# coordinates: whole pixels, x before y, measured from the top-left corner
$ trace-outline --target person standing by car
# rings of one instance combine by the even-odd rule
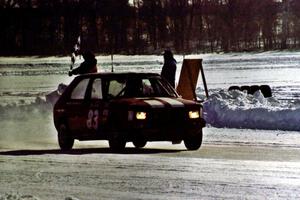
[[[177,69],[176,63],[177,63],[173,56],[173,53],[169,50],[165,50],[163,54],[164,58],[164,62],[161,73],[161,76],[165,79],[171,84],[174,89],[175,87],[175,83],[176,67]]]
[[[93,73],[97,73],[97,61],[94,54],[92,52],[88,51],[87,51],[82,54],[84,60],[85,61],[81,63],[80,66],[70,71],[69,72],[69,76],[80,74]]]

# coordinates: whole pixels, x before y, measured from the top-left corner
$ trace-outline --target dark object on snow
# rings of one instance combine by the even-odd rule
[[[228,91],[235,90],[240,90],[242,89],[238,86],[230,86],[228,90]]]
[[[272,97],[272,93],[271,89],[269,85],[262,85],[261,84],[260,89],[265,98],[270,97]]]
[[[250,88],[249,94],[253,94],[252,95],[257,91],[260,89],[258,85],[251,85]]]
[[[255,85],[247,86],[245,85],[240,87],[238,86],[230,86],[228,90],[228,91],[235,90],[245,91],[246,89],[247,93],[247,94],[251,94],[253,95],[256,91],[260,90],[265,98],[270,97],[272,97],[272,91],[270,86],[268,85],[263,85],[257,86],[259,85]]]
[[[246,85],[240,87],[241,91],[247,91],[248,95],[250,91],[250,86],[244,86]]]
[[[80,74],[93,73],[97,73],[97,61],[93,53],[89,51],[86,52],[82,54],[82,55],[84,59],[84,62],[80,64],[80,66],[78,68],[74,69],[71,71],[69,71],[69,76]]]
[[[165,79],[171,84],[174,89],[175,87],[175,78],[177,65],[176,67],[176,61],[173,56],[173,53],[169,50],[165,50],[163,54],[164,58],[164,64],[162,68],[161,75],[164,79]]]

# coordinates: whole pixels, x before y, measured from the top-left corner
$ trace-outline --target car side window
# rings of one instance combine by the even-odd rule
[[[95,79],[92,86],[91,97],[91,99],[101,99],[103,98],[102,89],[102,82],[100,78],[96,79]]]
[[[115,80],[111,80],[109,84],[108,93],[109,95],[114,96],[118,95],[124,88],[125,86],[125,82]]]
[[[89,79],[85,79],[81,80],[73,90],[71,94],[71,99],[79,100],[84,99],[87,88],[89,81]]]
[[[143,79],[142,82],[143,95],[147,97],[153,96],[154,92],[152,85],[149,79]]]

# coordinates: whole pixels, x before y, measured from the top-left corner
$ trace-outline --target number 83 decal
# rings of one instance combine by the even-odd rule
[[[97,130],[98,128],[99,111],[97,110],[89,110],[88,117],[86,123],[88,129],[93,129]]]

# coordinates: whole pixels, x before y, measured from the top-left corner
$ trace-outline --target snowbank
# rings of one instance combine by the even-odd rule
[[[203,104],[204,112],[204,117],[208,125],[219,128],[225,127],[230,128],[264,129],[271,130],[300,131],[300,100],[296,100],[292,102],[286,102],[280,101],[273,97],[265,98],[260,91],[255,92],[254,95],[248,94],[238,90],[226,91],[222,90],[212,94]],[[38,97],[32,102],[21,102],[8,105],[0,105],[0,119],[3,119],[15,121],[36,117],[48,118],[48,116],[52,116],[52,110],[53,106],[43,98]]]
[[[205,101],[203,105],[204,109],[204,115],[206,120],[209,125],[216,127],[240,128],[259,129],[279,130],[300,131],[300,101],[296,101],[292,103],[284,103],[279,101],[273,97],[265,98],[260,91],[255,92],[254,95],[244,93],[244,92],[236,90],[229,91],[229,92],[223,90],[219,92],[212,94],[207,101]]]

